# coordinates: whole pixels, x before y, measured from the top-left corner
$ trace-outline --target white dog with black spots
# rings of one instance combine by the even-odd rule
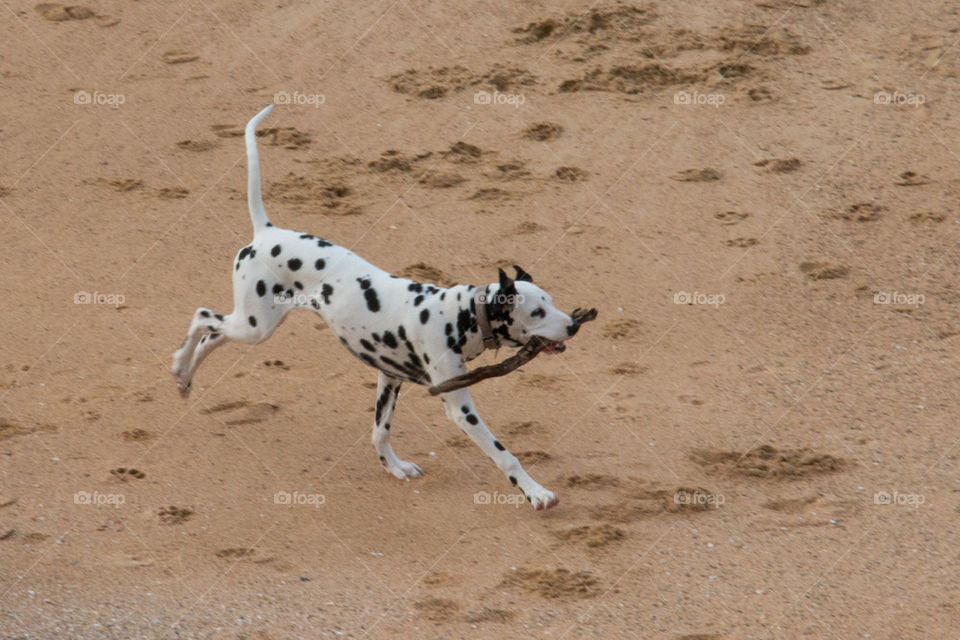
[[[255,127],[271,112],[272,104],[252,118],[244,129],[248,161],[248,204],[254,231],[253,241],[239,251],[233,266],[234,310],[225,316],[203,307],[196,310],[183,345],[174,353],[172,371],[182,396],[188,397],[197,368],[210,353],[230,339],[252,344],[267,340],[293,308],[306,307],[318,313],[351,353],[380,372],[372,439],[383,468],[400,480],[423,475],[420,466],[398,458],[390,443],[391,422],[399,389],[404,381],[425,385],[436,384],[467,372],[466,363],[488,348],[522,346],[534,335],[553,341],[547,351],[563,351],[563,341],[574,335],[580,326],[575,319],[554,307],[551,297],[517,266],[514,280],[500,270],[498,282],[484,287],[464,285],[442,288],[389,274],[346,249],[313,235],[275,227],[268,219],[262,200]],[[479,415],[466,388],[441,394],[446,413],[496,464],[514,486],[518,487],[536,510],[556,506],[559,498],[532,479],[514,456],[493,435]]]

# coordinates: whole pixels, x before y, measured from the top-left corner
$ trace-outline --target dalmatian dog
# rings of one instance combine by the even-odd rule
[[[234,311],[224,315],[202,307],[195,311],[184,343],[173,355],[172,371],[182,397],[188,397],[196,370],[207,356],[230,339],[255,345],[268,339],[293,308],[308,308],[320,315],[339,340],[360,361],[380,371],[372,440],[383,468],[400,480],[422,476],[420,466],[398,458],[389,441],[397,396],[403,381],[429,386],[467,372],[466,364],[488,348],[519,347],[536,335],[551,341],[548,352],[560,352],[579,327],[579,322],[555,307],[550,296],[519,266],[513,279],[500,270],[498,282],[484,286],[463,285],[441,288],[388,274],[345,248],[313,235],[275,227],[268,219],[262,200],[256,126],[271,112],[272,104],[251,119],[244,130],[248,164],[248,206],[254,229],[253,241],[239,251],[232,266]],[[558,504],[558,497],[531,478],[518,461],[490,431],[475,408],[467,388],[441,394],[447,416],[479,446],[538,511]]]

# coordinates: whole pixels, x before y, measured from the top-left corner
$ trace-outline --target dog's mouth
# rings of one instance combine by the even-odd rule
[[[546,347],[543,350],[544,353],[554,354],[558,354],[563,352],[566,350],[566,346],[563,342],[557,341],[553,341]]]

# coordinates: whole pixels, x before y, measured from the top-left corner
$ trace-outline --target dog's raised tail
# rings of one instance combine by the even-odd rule
[[[256,129],[260,122],[266,118],[273,108],[272,103],[254,116],[247,124],[245,130],[245,140],[248,164],[248,206],[255,234],[270,224],[262,199],[259,160],[256,138]]]

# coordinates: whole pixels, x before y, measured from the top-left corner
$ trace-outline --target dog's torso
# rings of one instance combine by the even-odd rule
[[[420,384],[440,382],[431,378],[430,371],[439,359],[470,360],[481,353],[473,301],[474,285],[465,285],[443,288],[392,275],[345,248],[312,235],[271,226],[257,236],[252,244],[240,250],[234,264],[234,290],[251,299],[234,301],[249,309],[259,309],[261,314],[274,314],[275,318],[248,317],[251,328],[273,326],[280,323],[291,305],[315,310],[349,351],[366,364],[397,378]]]

